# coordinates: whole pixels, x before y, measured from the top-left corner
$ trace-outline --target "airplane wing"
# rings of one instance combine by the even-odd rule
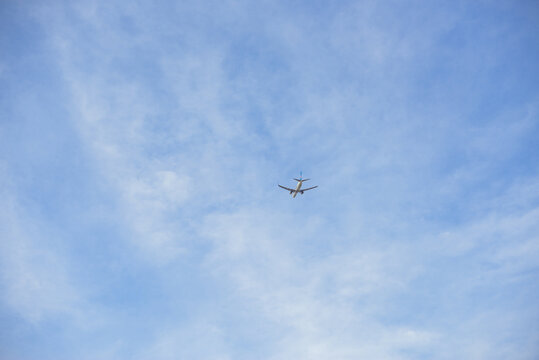
[[[300,192],[303,193],[305,191],[313,189],[318,187],[319,186],[314,186],[309,188],[303,189],[301,189]]]
[[[291,189],[280,185],[278,183],[278,186],[286,190],[293,192],[295,191],[295,189]]]

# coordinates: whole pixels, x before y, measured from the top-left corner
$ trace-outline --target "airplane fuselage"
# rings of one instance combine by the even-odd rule
[[[297,186],[294,192],[293,193],[292,197],[295,198],[298,193],[300,192],[303,181],[301,180],[302,181],[298,181]]]

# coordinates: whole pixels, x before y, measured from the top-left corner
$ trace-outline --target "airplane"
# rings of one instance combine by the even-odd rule
[[[295,198],[298,193],[304,194],[304,190],[305,191],[313,189],[318,187],[319,186],[314,186],[309,188],[303,189],[301,187],[303,183],[304,182],[309,180],[311,179],[302,179],[302,172],[300,172],[300,178],[298,179],[294,178],[298,183],[296,189],[293,189],[282,186],[279,183],[278,186],[288,191],[289,191],[293,198]]]

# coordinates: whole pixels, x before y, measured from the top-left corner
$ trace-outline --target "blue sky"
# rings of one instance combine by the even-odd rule
[[[5,1],[0,6],[0,299],[0,352],[2,359],[534,359],[539,355],[539,65],[539,7],[535,1],[224,1],[193,2]],[[293,199],[276,184],[291,185],[301,170],[319,188]]]

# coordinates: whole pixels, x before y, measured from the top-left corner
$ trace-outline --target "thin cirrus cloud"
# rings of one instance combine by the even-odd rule
[[[2,50],[0,80],[3,86],[1,131],[2,223],[2,355],[7,358],[264,359],[333,359],[499,358],[532,359],[538,354],[537,301],[538,216],[537,85],[536,6],[528,2],[517,5],[456,3],[448,4],[352,2],[266,3],[227,2],[111,4],[97,1],[74,5],[59,3],[2,4]],[[276,187],[302,170],[319,188],[294,200]]]

